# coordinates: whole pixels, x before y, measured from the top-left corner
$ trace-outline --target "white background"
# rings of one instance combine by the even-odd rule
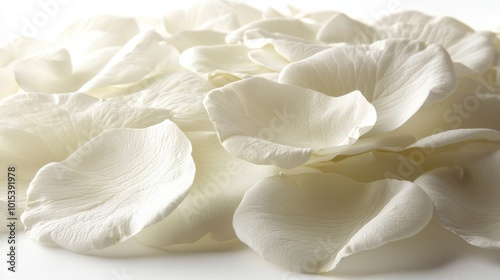
[[[226,249],[217,251],[165,251],[144,247],[133,239],[98,253],[79,255],[57,248],[44,246],[28,239],[22,232],[18,232],[17,273],[8,273],[6,261],[7,244],[5,235],[0,235],[0,267],[0,279],[112,279],[121,280],[144,279],[419,279],[461,280],[466,279],[500,279],[500,251],[480,249],[469,245],[458,237],[444,230],[434,220],[430,226],[414,238],[392,243],[375,250],[360,253],[342,260],[337,269],[324,275],[305,275],[293,273],[265,261],[254,252],[239,243],[227,244]],[[42,39],[50,39],[71,22],[90,15],[104,14],[161,16],[167,11],[176,7],[191,4],[192,0],[161,1],[145,0],[124,3],[118,0],[87,1],[65,0],[52,15],[48,15],[46,24],[37,23],[35,17],[44,10],[41,4],[51,0],[32,0],[14,1],[0,0],[0,43],[6,43],[14,34],[23,34],[23,29],[30,23],[36,26],[35,37]],[[435,16],[455,16],[476,29],[492,29],[500,26],[500,1],[495,0],[457,1],[426,1],[404,0],[358,1],[288,1],[303,10],[317,10],[324,7],[332,10],[343,11],[356,18],[375,20],[381,15],[402,10],[419,10]],[[261,8],[268,3],[283,8],[283,1],[238,1],[247,2]]]

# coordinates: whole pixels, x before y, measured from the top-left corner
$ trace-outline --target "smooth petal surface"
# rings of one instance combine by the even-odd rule
[[[6,98],[0,101],[0,110],[5,115],[0,120],[0,165],[5,166],[13,165],[22,166],[22,172],[19,172],[17,183],[19,212],[24,206],[25,202],[26,188],[38,170],[47,163],[64,160],[79,147],[105,130],[113,128],[143,128],[160,122],[172,116],[168,110],[148,108],[136,108],[121,104],[100,100],[82,93],[60,94],[50,94],[20,93]],[[5,197],[6,193],[0,195],[0,200]]]
[[[208,82],[208,81],[197,74],[186,70],[170,73],[166,73],[146,79],[134,85],[115,92],[109,99],[123,100],[134,99],[133,95],[142,95],[142,97],[148,100],[143,102],[145,107],[154,102],[153,98],[161,93],[171,92],[184,93],[188,95],[197,95],[202,96],[215,87]],[[152,107],[159,107],[154,105]]]
[[[415,114],[402,126],[393,132],[397,134],[409,134],[414,135],[417,140],[444,131],[459,129],[473,129],[477,128],[490,129],[500,131],[500,122],[496,121],[500,118],[500,112],[498,109],[500,105],[500,90],[489,85],[485,79],[481,77],[464,77],[459,79],[457,89],[448,97],[443,101],[435,103],[428,107],[421,110]]]
[[[307,162],[313,153],[326,156],[332,158],[341,151],[354,142],[371,128],[376,121],[376,114],[374,108],[366,101],[361,93],[354,92],[338,98],[330,97],[315,91],[294,86],[276,83],[262,78],[254,78],[230,84],[220,89],[216,89],[208,93],[204,103],[222,144],[228,151],[241,158],[253,163],[262,164],[273,164],[283,168],[292,168]]]
[[[415,182],[424,189],[431,198],[433,202],[437,219],[445,228],[459,235],[472,245],[485,248],[500,248],[500,190],[499,186],[500,178],[499,168],[500,164],[500,144],[483,144],[469,145],[462,149],[439,156],[446,157],[450,163],[450,167],[443,167],[432,170],[419,177]]]
[[[43,242],[57,244],[70,250],[78,252],[104,248],[129,238],[144,228],[161,220],[173,211],[189,191],[194,178],[195,168],[191,153],[191,145],[182,132],[170,120],[145,129],[117,129],[107,131],[94,138],[78,149],[64,161],[45,165],[29,185],[27,210],[20,216],[30,238]],[[92,152],[82,157],[82,153],[89,150]]]
[[[427,45],[420,42],[404,40],[385,40],[368,45],[348,46],[340,46],[323,51],[306,59],[290,64],[284,68],[279,77],[279,82],[292,84],[322,92],[331,96],[339,96],[359,89],[366,98],[377,109],[378,122],[370,133],[378,133],[391,131],[401,126],[424,105],[429,105],[445,98],[456,88],[456,80],[452,63],[446,51],[437,45]]]
[[[0,71],[0,99],[17,92],[19,90],[19,86],[12,71],[12,70],[5,68],[1,68]]]
[[[219,45],[225,43],[225,35],[224,33],[208,30],[201,30],[197,31],[184,31],[176,34],[171,37],[165,39],[167,43],[174,46],[181,52],[189,48],[197,46],[210,45]]]
[[[178,52],[173,46],[168,46],[163,38],[157,33],[153,31],[139,33],[120,50],[106,65],[98,74],[80,88],[79,91],[88,92],[95,95],[97,94],[91,92],[104,87],[132,84],[139,82],[145,78],[153,76],[163,72],[171,72],[179,69],[178,62]],[[98,96],[106,98],[108,94],[104,93]],[[116,75],[119,71],[120,75]]]
[[[262,180],[246,193],[234,216],[234,225],[236,233],[240,239],[267,260],[292,269],[304,272],[323,272],[332,270],[342,258],[361,251],[376,248],[386,243],[415,235],[426,226],[432,216],[432,204],[428,196],[416,185],[410,182],[391,180],[383,180],[370,183],[359,183],[338,175],[332,174],[307,173],[293,176],[276,176]]]
[[[280,33],[286,35],[291,36],[302,39],[307,41],[314,42],[316,30],[318,26],[314,24],[306,23],[298,19],[268,19],[266,20],[261,20],[249,23],[230,33],[226,37],[226,42],[232,44],[232,43],[243,42],[244,35],[246,31],[254,29],[258,29],[274,33]]]
[[[247,47],[255,49],[261,49],[267,46],[272,46],[276,52],[285,58],[289,61],[297,61],[311,56],[330,47],[311,43],[300,38],[286,35],[279,33],[274,33],[263,30],[257,30],[250,30],[245,32],[244,39],[244,43]]]
[[[186,134],[193,146],[193,156],[196,166],[196,176],[192,187],[189,193],[180,205],[164,220],[145,229],[135,237],[143,243],[157,247],[163,247],[175,244],[192,243],[208,234],[212,239],[220,241],[236,238],[232,224],[232,217],[244,194],[258,179],[277,174],[277,169],[273,167],[254,165],[230,155],[219,143],[217,136],[214,132],[193,132]]]
[[[215,46],[204,46],[191,48],[183,52],[180,57],[180,64],[184,67],[196,73],[209,74],[213,74],[219,72],[224,72],[233,74],[238,77],[241,74],[257,74],[273,71],[252,62],[248,56],[249,49],[242,45],[217,45]]]
[[[185,9],[174,10],[167,13],[164,18],[165,29],[171,34],[175,34],[179,32],[191,30],[210,30],[220,32],[229,32],[243,25],[256,20],[260,18],[261,12],[254,8],[243,4],[232,1],[227,1],[214,0],[210,1],[202,1]]]
[[[324,24],[318,33],[318,40],[327,43],[333,43],[342,42],[358,44],[364,44],[386,39],[407,39],[420,41],[440,45],[448,51],[453,61],[464,65],[479,74],[483,73],[492,65],[494,57],[493,36],[492,32],[474,32],[471,28],[456,20],[449,18],[438,18],[434,19],[422,14],[413,12],[405,12],[381,19],[380,23],[372,26],[356,21],[343,14],[339,14]]]

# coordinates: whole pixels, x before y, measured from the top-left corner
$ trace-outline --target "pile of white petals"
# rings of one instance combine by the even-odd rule
[[[177,244],[193,243],[203,238],[224,241],[238,238],[265,259],[292,270],[317,273],[332,270],[346,256],[418,234],[434,216],[441,225],[474,246],[500,249],[500,33],[477,31],[450,17],[436,18],[412,10],[390,15],[370,25],[334,11],[308,13],[292,10],[286,15],[270,8],[263,11],[235,2],[206,0],[189,9],[170,11],[161,19],[100,16],[75,22],[50,43],[26,37],[0,48],[0,167],[16,166],[17,211],[29,237],[43,243],[55,244],[77,253],[101,249],[133,237],[146,245],[163,248]],[[0,213],[7,217],[7,192],[0,193]],[[3,176],[0,185],[8,185]]]

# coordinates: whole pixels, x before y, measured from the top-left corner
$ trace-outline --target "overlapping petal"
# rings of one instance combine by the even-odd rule
[[[278,33],[290,36],[296,37],[296,38],[312,42],[315,42],[315,34],[320,25],[313,23],[308,23],[304,22],[299,19],[290,19],[287,18],[283,19],[265,19],[257,21],[252,22],[241,27],[233,31],[226,36],[226,43],[233,43],[242,42],[245,34],[248,30],[258,29],[274,33]]]
[[[41,169],[31,183],[28,192],[28,202],[26,211],[20,216],[30,238],[46,243],[57,244],[70,250],[79,252],[88,250],[104,248],[125,240],[134,235],[144,228],[161,220],[171,213],[184,198],[188,192],[194,179],[195,167],[191,154],[191,145],[183,133],[170,120],[145,129],[116,129],[106,131],[90,140],[62,162],[48,164]]]
[[[191,30],[209,30],[226,33],[238,28],[242,25],[256,20],[261,17],[261,12],[252,7],[232,1],[215,1],[202,1],[188,8],[170,11],[164,16],[164,22],[165,28],[170,34],[175,34],[179,32]]]
[[[378,133],[391,131],[401,126],[423,106],[442,100],[452,93],[456,86],[456,80],[452,63],[446,51],[437,45],[427,45],[421,42],[404,40],[383,40],[370,45],[340,46],[323,51],[306,59],[290,64],[284,68],[279,77],[279,82],[292,84],[322,92],[331,96],[340,96],[355,90],[360,90],[367,100],[371,102],[377,111],[378,120],[371,133]]]
[[[488,143],[482,140],[475,143],[470,143],[458,150],[433,155],[434,161],[440,162],[443,166],[432,170],[419,177],[415,182],[425,190],[433,202],[437,219],[445,228],[459,235],[472,245],[485,248],[500,248],[500,223],[498,219],[500,212],[500,190],[498,186],[500,179],[498,168],[500,164],[500,142]]]
[[[170,72],[179,70],[178,59],[178,52],[174,47],[167,45],[163,37],[159,34],[153,31],[138,34],[132,39],[107,63],[105,67],[90,80],[83,85],[79,90],[100,97],[108,97],[111,95],[108,87],[119,87],[137,83],[149,77],[153,77],[161,73]],[[119,71],[120,75],[116,75]]]
[[[373,107],[358,91],[339,97],[331,97],[315,91],[290,85],[276,83],[262,78],[254,78],[227,85],[222,88],[209,92],[204,102],[205,106],[214,125],[223,146],[230,152],[241,158],[257,164],[273,164],[283,168],[291,168],[307,163],[313,154],[323,156],[328,159],[332,158],[355,141],[372,127],[376,121],[377,116]]]
[[[169,245],[194,242],[208,234],[212,239],[220,241],[236,238],[232,224],[232,217],[244,194],[258,179],[277,174],[277,169],[271,166],[254,165],[231,155],[221,146],[215,132],[191,132],[186,134],[193,146],[193,156],[196,166],[196,176],[192,187],[189,193],[180,205],[164,220],[145,229],[136,236],[142,243],[157,247],[165,247]]]
[[[240,239],[267,260],[294,270],[306,272],[325,272],[333,269],[342,258],[361,251],[375,248],[389,242],[413,236],[425,227],[432,216],[432,204],[428,196],[416,185],[410,182],[391,180],[383,180],[370,183],[359,183],[338,175],[332,174],[307,173],[298,175],[270,177],[259,182],[246,193],[234,216],[234,225],[236,233]]]
[[[336,43],[340,42],[368,44],[378,40],[403,38],[431,43],[438,44],[445,48],[449,53],[453,61],[464,65],[479,74],[484,73],[492,64],[494,58],[493,35],[491,32],[475,32],[461,22],[448,18],[437,19],[431,20],[428,16],[416,13],[410,13],[411,17],[407,17],[408,12],[404,12],[400,15],[395,15],[381,20],[392,24],[378,24],[371,26],[358,21],[354,20],[343,14],[339,14],[333,17],[326,23],[322,27],[318,33],[318,40],[328,43]],[[401,18],[406,18],[405,21],[395,21]]]
[[[0,101],[0,110],[5,115],[0,121],[0,161],[3,166],[15,165],[22,166],[22,172],[18,173],[17,188],[18,210],[22,212],[25,202],[25,190],[37,171],[47,163],[64,160],[80,146],[107,129],[127,127],[132,128],[143,128],[160,122],[170,117],[171,113],[167,110],[138,107],[131,107],[126,105],[100,100],[82,93],[60,94],[49,94],[23,93],[11,96]],[[5,198],[3,193],[1,199]]]

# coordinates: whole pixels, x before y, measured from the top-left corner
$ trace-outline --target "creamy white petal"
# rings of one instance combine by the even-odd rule
[[[222,88],[209,92],[204,103],[222,144],[227,150],[239,157],[257,164],[273,164],[283,168],[290,168],[298,166],[307,162],[313,153],[327,156],[331,158],[350,145],[370,129],[376,120],[376,114],[372,105],[368,103],[361,93],[356,91],[338,98],[331,97],[315,91],[290,85],[276,83],[262,78],[253,78],[230,84]]]
[[[189,48],[197,46],[208,45],[219,45],[225,43],[225,35],[224,33],[208,30],[201,30],[197,31],[186,31],[180,32],[170,37],[165,39],[167,43],[177,48],[181,52]]]
[[[165,109],[169,111],[171,115],[170,119],[180,127],[182,131],[213,131],[213,125],[210,120],[203,104],[204,96],[196,94],[190,94],[182,92],[143,91],[137,93],[110,99],[112,101],[126,104],[133,107],[148,107],[152,108]]]
[[[437,219],[445,228],[459,235],[470,244],[480,247],[489,248],[500,248],[500,190],[499,186],[500,176],[498,169],[500,165],[500,144],[483,144],[469,145],[460,150],[451,152],[440,156],[445,157],[451,163],[450,167],[443,167],[435,169],[419,177],[415,182],[424,189],[431,198],[433,202]]]
[[[188,243],[193,243],[208,234],[210,238],[220,241],[236,238],[232,224],[232,217],[245,192],[260,179],[277,174],[277,169],[273,167],[254,165],[230,155],[219,143],[217,136],[214,132],[194,132],[186,134],[193,146],[193,156],[196,166],[196,176],[192,187],[189,193],[180,205],[164,220],[145,229],[135,237],[143,243],[157,247],[163,247],[175,244]]]
[[[330,47],[311,43],[296,37],[286,35],[278,33],[274,33],[263,30],[250,30],[245,32],[244,39],[244,43],[247,47],[255,49],[261,49],[271,45],[277,53],[289,61],[297,61],[311,56],[319,52],[329,48]]]
[[[192,30],[211,30],[221,32],[229,32],[237,28],[246,23],[254,21],[260,18],[261,12],[249,6],[232,1],[201,1],[185,9],[174,10],[167,13],[164,18],[165,29],[170,33],[173,34],[183,31]]]
[[[256,64],[272,70],[278,72],[282,70],[289,62],[289,61],[277,53],[275,52],[273,48],[262,48],[264,49],[250,51],[248,54],[249,59]]]
[[[237,75],[241,73],[248,74],[255,74],[267,72],[270,72],[271,70],[256,64],[251,61],[248,56],[249,49],[242,45],[217,45],[215,46],[203,46],[190,48],[182,53],[179,61],[182,66],[197,73],[208,74],[212,74],[217,71],[221,71]]]
[[[378,118],[377,123],[371,133],[387,132],[398,128],[422,107],[444,99],[455,89],[456,81],[452,63],[446,51],[437,45],[427,45],[418,41],[398,40],[394,39],[375,42],[371,45],[339,46],[323,51],[306,59],[292,63],[285,67],[280,74],[279,82],[292,84],[322,92],[332,96],[340,96],[355,90],[360,90],[376,109]]]
[[[12,94],[18,92],[19,88],[19,84],[17,82],[15,78],[15,76],[12,70],[7,68],[0,68],[0,99]]]
[[[31,238],[44,243],[57,244],[67,249],[79,252],[104,248],[125,240],[136,234],[146,227],[160,221],[170,214],[186,196],[194,180],[195,166],[191,154],[190,142],[176,125],[168,120],[160,124],[144,129],[118,129],[106,131],[92,139],[62,162],[48,164],[41,169],[31,183],[28,192],[28,200],[27,209],[20,218],[26,228],[27,235]],[[92,150],[87,156],[82,156],[82,150]]]
[[[186,70],[175,72],[161,74],[142,81],[131,86],[114,90],[106,91],[114,93],[107,97],[113,100],[124,100],[133,99],[133,95],[137,94],[148,100],[143,102],[144,106],[150,107],[161,108],[160,106],[153,105],[155,96],[162,93],[171,92],[185,93],[189,95],[197,95],[202,96],[215,87],[208,82],[208,81],[197,74]],[[107,93],[100,95],[109,95]],[[162,104],[161,100],[158,104]]]
[[[486,71],[492,64],[494,58],[493,39],[493,34],[489,32],[476,32],[464,31],[464,29],[438,23],[431,23],[423,25],[415,25],[401,23],[391,26],[382,26],[377,30],[373,40],[378,40],[392,38],[404,38],[442,45],[449,53],[453,61],[457,63],[461,63],[475,72],[480,74]]]
[[[322,42],[329,43],[334,43],[347,42],[357,44],[368,44],[373,42],[373,38],[375,30],[370,26],[363,23],[350,18],[344,14],[337,14],[330,19],[322,26],[317,35],[317,40]]]
[[[163,72],[171,72],[179,69],[178,62],[178,52],[173,46],[168,46],[162,36],[153,31],[138,34],[124,46],[106,65],[96,76],[82,86],[79,91],[90,92],[95,91],[101,88],[112,86],[123,85],[139,82],[145,78],[153,76]]]
[[[57,93],[73,91],[75,90],[74,81],[70,75],[73,71],[73,67],[70,54],[67,49],[59,49],[49,52],[43,53],[39,55],[16,61],[13,65],[13,69],[16,79],[21,87],[26,91],[55,92]]]
[[[270,32],[283,34],[303,39],[311,42],[315,42],[315,37],[316,31],[319,27],[317,25],[309,23],[305,23],[298,19],[268,19],[266,20],[261,20],[249,23],[230,33],[226,37],[226,42],[231,43],[242,42],[246,31],[254,29],[259,29]]]
[[[419,25],[431,23],[432,24],[439,24],[460,29],[466,32],[470,32],[474,30],[456,19],[449,17],[433,17],[417,11],[402,11],[404,12],[390,14],[390,15],[383,17],[376,22],[376,24],[385,25],[392,25],[400,23],[410,24],[415,25]]]
[[[125,44],[138,33],[140,30],[136,20],[131,17],[125,17],[110,15],[100,15],[79,20],[66,28],[59,36],[56,42],[56,44],[64,46],[72,50],[74,53],[79,55],[85,53],[112,46],[121,46]]]
[[[328,43],[340,42],[355,43],[370,43],[378,40],[391,39],[402,39],[402,38],[436,44],[440,45],[448,51],[453,61],[462,64],[480,74],[485,72],[492,64],[494,58],[493,35],[491,32],[476,32],[466,25],[454,19],[446,17],[442,18],[433,18],[417,12],[406,11],[401,13],[392,15],[382,19],[371,25],[367,25],[349,18],[345,14],[340,14],[334,17],[324,24],[318,34],[318,40]]]
[[[500,96],[495,88],[490,86],[487,80],[480,77],[464,77],[459,79],[457,89],[448,97],[444,100],[421,110],[414,115],[402,126],[393,132],[399,134],[409,134],[414,135],[417,140],[437,133],[438,132],[456,129],[472,129],[477,128],[492,129],[500,131],[500,122],[496,121],[500,118],[500,112],[498,109],[500,105]]]
[[[20,93],[8,97],[0,101],[0,110],[5,115],[0,120],[0,166],[16,165],[23,171],[18,174],[17,188],[19,212],[24,206],[27,186],[38,170],[47,163],[64,160],[79,147],[95,136],[108,129],[125,127],[136,128],[146,127],[160,122],[170,117],[171,113],[166,110],[147,108],[136,108],[112,102],[103,101],[81,93],[61,94],[50,94]],[[4,194],[0,194],[0,199],[4,198]]]
[[[267,260],[294,270],[305,272],[323,272],[333,270],[342,258],[364,250],[374,249],[389,242],[410,237],[416,234],[426,226],[432,216],[432,204],[428,196],[416,185],[408,181],[384,180],[368,183],[359,183],[342,176],[333,174],[306,173],[299,175],[270,177],[259,182],[246,193],[235,214],[233,222],[237,236],[245,243]]]

